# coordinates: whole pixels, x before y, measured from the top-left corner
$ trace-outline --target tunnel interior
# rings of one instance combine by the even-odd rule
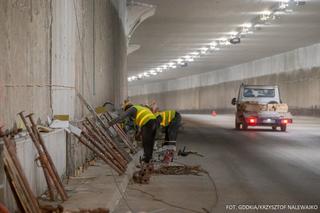
[[[320,1],[315,0],[88,0],[0,0],[0,212],[133,212],[235,212],[246,211],[319,212],[320,139]],[[254,93],[246,95],[249,90]]]

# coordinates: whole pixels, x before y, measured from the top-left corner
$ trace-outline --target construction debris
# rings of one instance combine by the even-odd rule
[[[184,146],[183,150],[179,150],[178,152],[178,156],[182,156],[185,157],[191,154],[196,155],[200,157],[205,157],[203,155],[198,153],[198,152],[189,151],[185,151],[186,147]]]
[[[154,169],[154,165],[152,163],[148,163],[148,164],[143,163],[140,167],[142,168],[138,171],[134,172],[133,176],[133,180],[135,183],[144,184],[148,184],[150,182],[151,174],[153,173]]]
[[[195,166],[183,165],[169,165],[161,164],[158,168],[154,168],[154,165],[151,163],[147,164],[143,164],[140,166],[141,168],[140,170],[135,172],[133,175],[133,181],[136,183],[143,184],[147,184],[150,182],[151,176],[152,174],[161,175],[195,175],[199,176],[202,173],[206,174],[207,172],[206,170],[202,169],[199,165]]]
[[[41,212],[44,213],[60,213],[64,212],[64,210],[62,206],[60,205],[56,206],[48,205],[44,205],[42,206],[41,207]]]
[[[104,208],[98,208],[96,209],[80,209],[76,211],[71,211],[67,210],[63,212],[67,213],[109,213],[110,211],[108,209]]]
[[[13,137],[21,132],[22,132],[22,128],[18,128],[17,125],[17,123],[15,122],[12,129],[8,130],[7,130],[4,132],[0,133],[0,138],[4,136],[10,137],[14,138]]]
[[[156,169],[154,171],[155,174],[168,175],[201,175],[201,173],[207,173],[207,171],[203,169],[198,165],[197,166],[179,165],[170,165],[172,166],[167,165],[163,165]]]
[[[44,133],[48,133],[53,131],[53,129],[51,129],[51,128],[40,125],[37,125],[37,127],[38,131]]]

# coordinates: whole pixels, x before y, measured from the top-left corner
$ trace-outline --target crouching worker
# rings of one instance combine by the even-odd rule
[[[117,123],[124,121],[128,117],[133,119],[135,123],[141,130],[142,139],[142,143],[144,151],[144,155],[143,160],[145,163],[149,163],[152,158],[153,150],[155,139],[157,124],[155,115],[151,112],[149,108],[138,105],[127,104],[124,108],[125,112],[125,113],[116,118],[109,122],[110,127],[111,126]]]
[[[177,111],[171,110],[166,110],[168,111],[163,111],[156,113],[157,119],[157,120],[164,129],[165,127],[165,141],[163,145],[164,150],[165,149],[176,150],[176,142],[178,135],[178,131],[181,124],[181,115]]]

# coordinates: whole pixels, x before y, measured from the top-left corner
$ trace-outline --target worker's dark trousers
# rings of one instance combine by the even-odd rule
[[[175,142],[177,139],[178,135],[178,131],[181,124],[181,116],[177,111],[175,115],[175,116],[168,126],[165,129],[165,138],[166,142]],[[171,145],[169,144],[168,144],[166,145]]]
[[[141,129],[142,136],[142,140],[144,152],[144,156],[143,161],[147,163],[149,163],[152,158],[153,150],[155,139],[157,123],[156,120],[149,120]]]

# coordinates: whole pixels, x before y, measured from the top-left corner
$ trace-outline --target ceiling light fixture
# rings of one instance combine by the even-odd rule
[[[150,72],[152,71],[148,72],[152,75],[157,75],[159,73],[155,72]]]
[[[196,52],[193,52],[189,53],[196,56],[200,54],[198,51],[194,51]]]
[[[223,47],[228,46],[232,44],[236,44],[240,43],[242,38],[254,33],[255,31],[260,30],[262,25],[268,24],[272,21],[277,19],[281,14],[286,13],[291,13],[296,6],[301,6],[306,4],[306,1],[298,0],[278,0],[276,4],[275,4],[268,10],[263,11],[249,22],[240,25],[236,31],[232,31],[227,33],[226,37],[221,38],[212,42],[207,46],[203,47],[196,51],[192,52],[189,54],[174,60],[176,62],[170,62],[151,70],[148,72],[141,73],[136,76],[127,77],[129,82],[142,79],[145,77],[150,77],[150,75],[156,75],[166,70],[173,69],[178,67],[183,67],[188,66],[188,62],[193,62],[197,58],[201,57],[202,55],[206,54],[210,51],[219,51]]]
[[[205,47],[204,47],[200,49],[201,54],[206,54],[209,48]]]
[[[181,64],[179,65],[183,64],[184,60],[180,58],[176,60],[178,64]]]
[[[239,44],[241,41],[242,40],[238,37],[234,37],[236,38],[232,38],[229,40],[231,44]]]
[[[231,45],[231,44],[227,38],[221,38],[219,41],[219,45],[224,46],[226,46]]]

